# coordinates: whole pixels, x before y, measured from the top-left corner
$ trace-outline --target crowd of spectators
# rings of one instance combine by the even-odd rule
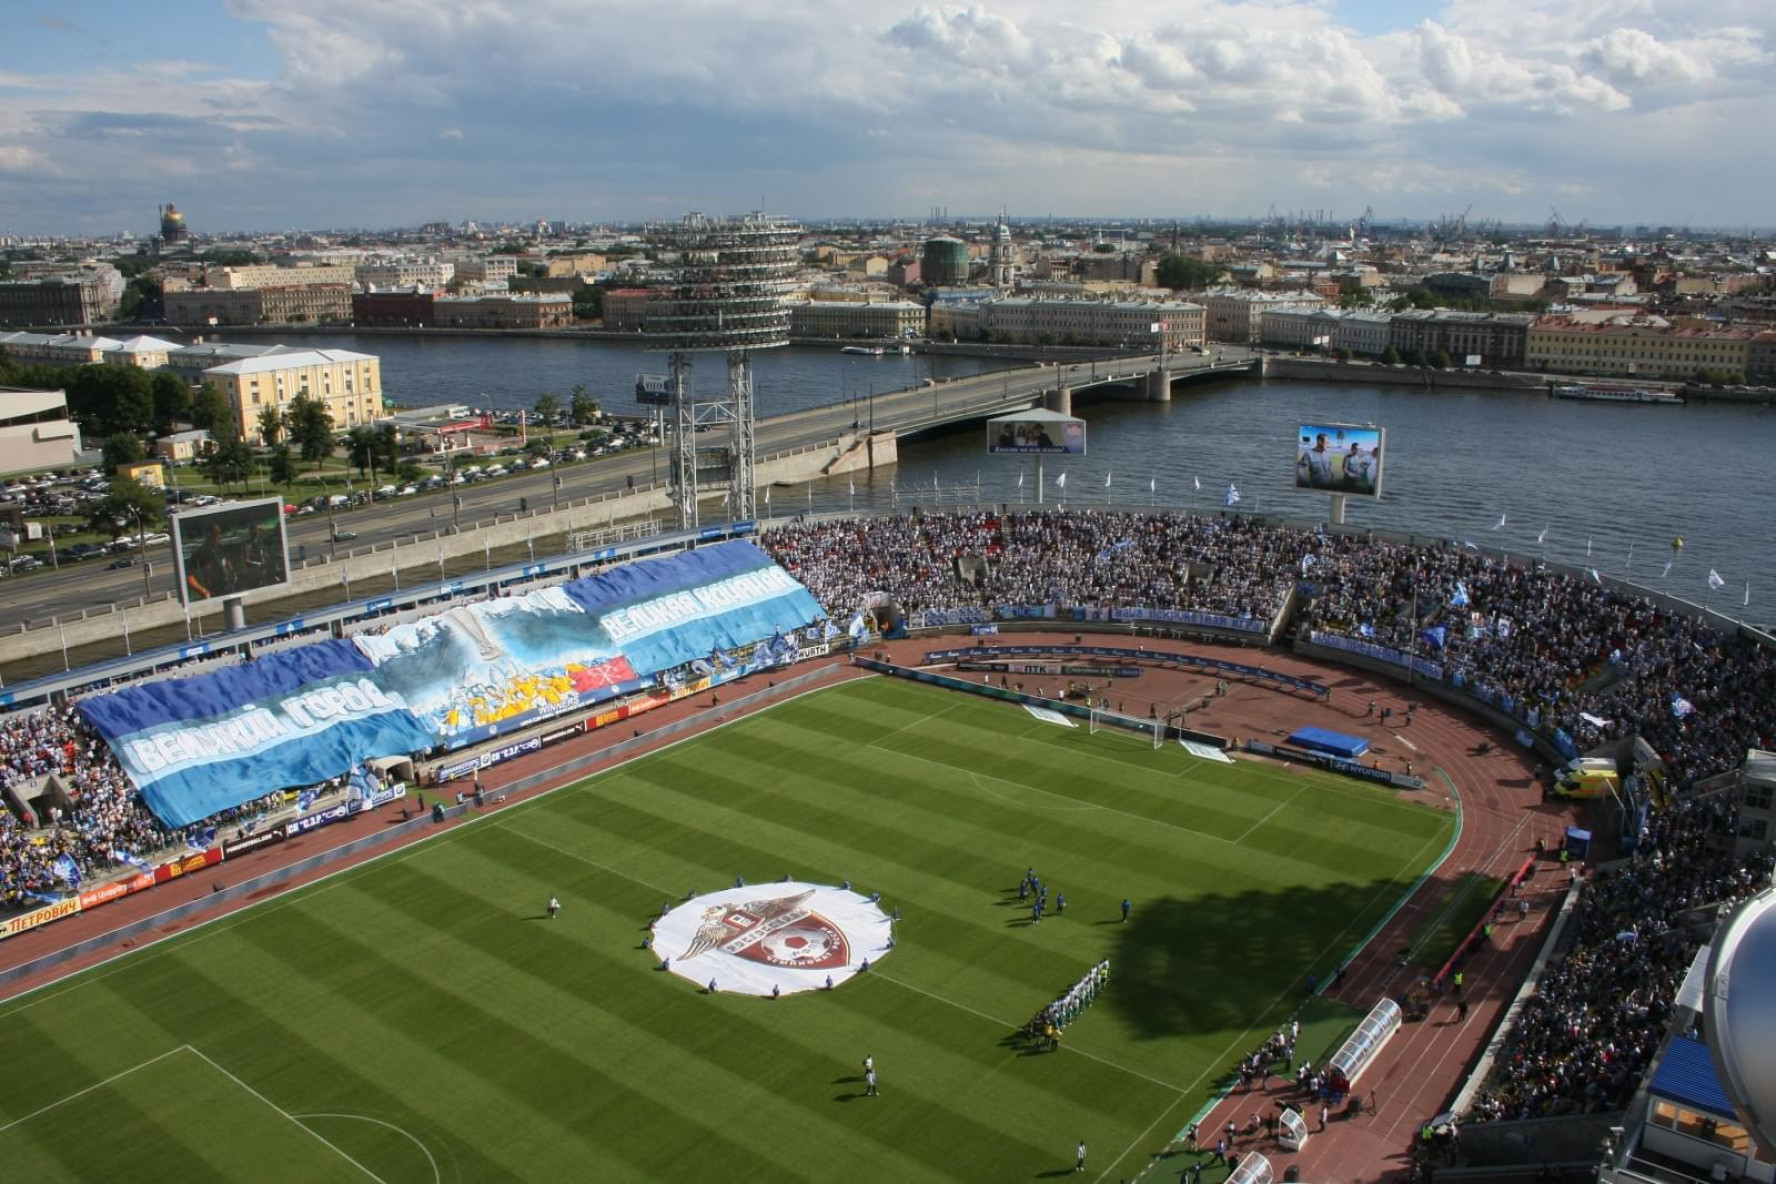
[[[1715,796],[1682,799],[1650,817],[1636,854],[1627,865],[1601,871],[1585,885],[1571,922],[1572,944],[1542,975],[1513,1028],[1509,1051],[1472,1107],[1478,1121],[1526,1119],[1617,1110],[1627,1105],[1669,1027],[1676,995],[1697,952],[1711,930],[1706,915],[1686,925],[1689,911],[1741,900],[1770,882],[1770,851],[1736,859],[1719,840],[1734,834],[1735,812],[1727,797]]]
[[[1636,733],[1664,757],[1672,783],[1680,786],[1739,765],[1747,749],[1776,743],[1776,654],[1691,614],[1670,611],[1622,586],[1502,560],[1462,546],[1415,547],[1219,516],[1058,510],[1000,514],[969,511],[791,525],[766,537],[765,544],[841,623],[879,594],[901,606],[913,625],[929,610],[1047,605],[1178,609],[1271,621],[1295,593],[1294,629],[1356,640],[1439,663],[1470,690],[1534,710],[1540,727],[1563,730],[1580,750]]]

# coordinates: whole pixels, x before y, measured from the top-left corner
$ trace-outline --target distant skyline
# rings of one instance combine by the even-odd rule
[[[155,204],[173,199],[198,233],[475,221],[625,221],[760,208],[803,219],[918,217],[933,207],[1019,215],[1258,218],[1268,210],[1320,210],[1350,221],[1371,205],[1379,221],[1458,215],[1534,225],[1556,208],[1571,223],[1768,228],[1776,163],[1765,145],[1776,122],[1776,6],[1765,0],[1177,0],[996,0],[969,5],[781,0],[767,7],[696,0],[198,0],[14,0],[0,18],[0,235],[153,233]]]

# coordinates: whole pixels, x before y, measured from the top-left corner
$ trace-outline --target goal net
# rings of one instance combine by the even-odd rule
[[[1165,746],[1166,726],[1162,720],[1137,718],[1093,708],[1089,714],[1089,733],[1095,735],[1104,732],[1110,732],[1149,742],[1156,750]]]

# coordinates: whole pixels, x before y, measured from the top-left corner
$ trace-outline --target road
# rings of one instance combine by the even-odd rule
[[[1157,359],[1151,355],[1096,362],[1009,370],[771,417],[757,423],[754,443],[758,458],[832,441],[857,426],[905,433],[1028,402],[1058,383],[1085,384],[1112,374],[1133,374],[1152,369]],[[548,506],[557,495],[553,479],[561,477],[560,501],[568,502],[634,486],[640,489],[667,478],[668,450],[659,448],[617,455],[485,483],[454,487],[463,502],[457,513],[462,527],[517,512],[526,502],[532,510]],[[152,573],[145,579],[142,566],[112,571],[96,560],[64,564],[59,571],[44,570],[6,580],[0,627],[139,600],[149,588],[156,597],[175,588],[169,549],[151,548]],[[359,550],[447,527],[453,521],[450,489],[340,511],[335,517],[337,528],[358,534],[348,547]],[[330,527],[326,514],[291,517],[287,532],[293,563],[327,554]],[[1210,359],[1187,353],[1169,359],[1175,373],[1204,368]],[[1228,349],[1229,362],[1246,352]]]

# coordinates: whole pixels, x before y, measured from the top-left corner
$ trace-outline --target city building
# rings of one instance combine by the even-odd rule
[[[434,301],[438,328],[514,329],[545,329],[571,326],[574,318],[572,298],[564,293],[466,296],[439,296]]]
[[[1200,299],[1206,315],[1205,329],[1208,340],[1237,344],[1252,344],[1261,340],[1263,317],[1266,310],[1290,308],[1320,308],[1326,303],[1322,297],[1309,292],[1271,293],[1232,289],[1217,289],[1205,292]]]
[[[1390,341],[1392,314],[1384,312],[1358,310],[1339,313],[1332,346],[1336,350],[1348,350],[1354,355],[1377,358],[1387,350]]]
[[[0,347],[15,361],[31,364],[71,366],[104,363],[152,370],[166,366],[169,352],[179,348],[178,344],[153,337],[142,336],[121,340],[105,337],[13,332],[0,334]]]
[[[160,240],[166,244],[173,244],[185,241],[190,235],[183,215],[172,202],[168,201],[165,205],[158,208],[160,233]]]
[[[190,345],[169,351],[166,364],[167,369],[194,387],[203,381],[203,373],[210,368],[238,361],[298,352],[289,346],[205,341],[200,337]]]
[[[449,284],[456,274],[455,263],[435,258],[392,258],[375,260],[355,265],[354,278],[360,286],[382,288],[420,288],[435,290]]]
[[[644,331],[648,305],[654,295],[648,288],[620,288],[606,291],[602,301],[602,313],[603,325],[606,330],[617,332],[639,333]]]
[[[82,448],[80,429],[69,419],[65,392],[0,387],[0,475],[71,465]]]
[[[1757,334],[1748,345],[1746,372],[1748,382],[1767,385],[1776,384],[1776,331],[1765,331]]]
[[[1205,309],[1198,304],[1168,301],[1046,300],[1007,296],[980,305],[979,336],[993,341],[1024,344],[1096,345],[1159,349],[1163,335],[1165,347],[1176,350],[1204,343]]]
[[[1267,344],[1272,344],[1295,350],[1335,350],[1340,315],[1335,311],[1322,308],[1268,308],[1262,310],[1260,321],[1260,340]]]
[[[234,266],[206,266],[203,271],[204,285],[212,289],[237,290],[305,284],[352,284],[356,278],[354,265],[341,263],[286,267],[269,264]]]
[[[470,282],[491,283],[503,285],[517,274],[518,258],[509,254],[482,256],[459,256],[453,260],[455,275],[459,280]]]
[[[1753,328],[1689,328],[1647,323],[1625,314],[1601,323],[1580,321],[1566,316],[1539,317],[1529,329],[1526,362],[1531,368],[1550,372],[1682,380],[1692,380],[1705,373],[1745,375],[1750,365],[1750,346],[1760,333]]]
[[[160,437],[154,443],[154,455],[176,463],[189,462],[204,454],[208,449],[211,434],[206,430],[188,430]]]
[[[992,286],[999,289],[1009,289],[1015,281],[1015,252],[1011,229],[1002,221],[995,227],[989,262],[989,279]]]
[[[425,327],[435,324],[435,290],[425,287],[409,287],[386,290],[374,289],[352,294],[352,319],[355,325],[395,327]]]
[[[1477,365],[1489,368],[1515,368],[1525,364],[1527,331],[1535,319],[1532,314],[1500,314],[1454,311],[1439,309],[1423,310],[1413,309],[1394,314],[1390,323],[1389,345],[1401,354],[1415,350],[1427,356],[1440,352],[1447,353],[1456,365]]]
[[[359,425],[372,423],[383,415],[380,360],[372,355],[332,349],[298,349],[230,362],[203,370],[201,380],[215,386],[231,404],[239,431],[250,443],[262,443],[258,425],[261,409],[269,405],[283,409],[301,394],[320,400],[332,418],[335,429],[342,432]]]
[[[82,326],[109,319],[121,296],[121,288],[114,292],[106,276],[95,269],[43,276],[35,279],[0,281],[0,326]]]
[[[923,304],[909,301],[865,302],[850,300],[811,300],[790,304],[789,333],[795,338],[898,338],[924,335],[926,323],[926,310]]]
[[[193,325],[323,324],[348,322],[353,314],[350,283],[318,283],[229,289],[205,287],[164,292],[165,319],[172,324]]]

